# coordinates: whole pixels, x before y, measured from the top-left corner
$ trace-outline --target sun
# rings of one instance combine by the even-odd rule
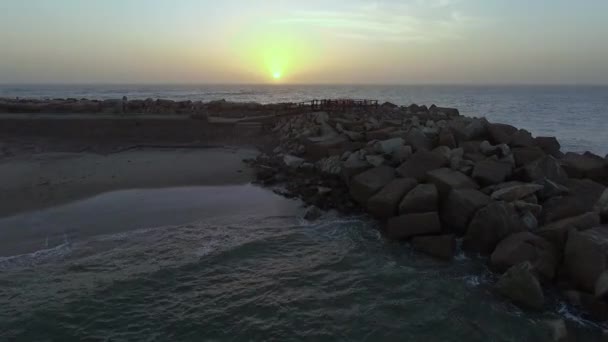
[[[279,80],[282,76],[281,72],[274,72],[273,75],[272,75],[275,80]]]

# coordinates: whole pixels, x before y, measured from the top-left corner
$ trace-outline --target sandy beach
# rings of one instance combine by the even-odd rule
[[[122,189],[171,187],[193,185],[210,185],[243,184],[248,183],[252,178],[252,173],[242,159],[256,157],[257,153],[254,149],[230,148],[139,148],[116,153],[107,154],[51,152],[16,156],[0,160],[0,204],[0,216],[5,217],[21,212],[53,206],[88,197],[105,192]]]

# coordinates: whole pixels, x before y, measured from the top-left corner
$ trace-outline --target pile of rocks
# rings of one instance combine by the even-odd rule
[[[602,224],[608,223],[608,159],[591,154],[562,153],[558,141],[552,137],[534,137],[528,131],[504,124],[492,124],[485,119],[460,116],[457,109],[419,106],[400,107],[386,104],[373,113],[309,113],[282,119],[273,127],[278,141],[273,151],[255,161],[259,179],[265,184],[286,184],[286,192],[322,208],[337,208],[344,211],[364,210],[383,222],[387,237],[410,241],[414,248],[439,258],[450,259],[455,255],[457,238],[462,238],[462,248],[467,252],[489,256],[489,264],[502,275],[496,286],[498,291],[522,306],[539,309],[544,306],[543,285],[556,285],[570,301],[599,319],[608,318],[608,226]]]

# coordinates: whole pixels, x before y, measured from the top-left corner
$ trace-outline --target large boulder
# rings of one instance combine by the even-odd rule
[[[574,178],[588,178],[604,184],[608,184],[608,166],[603,158],[588,153],[583,155],[569,152],[561,160],[563,168],[565,169],[569,177]]]
[[[543,203],[543,210],[541,218],[544,224],[559,220],[564,218],[576,216],[594,210],[597,202],[605,189],[603,185],[587,179],[581,180],[573,179],[567,181],[565,184],[569,190],[569,195],[552,197]]]
[[[367,210],[374,216],[380,218],[388,218],[397,215],[397,209],[402,198],[415,187],[416,187],[417,183],[415,179],[405,179],[399,178],[391,181],[381,190],[370,198],[367,200]]]
[[[438,145],[441,146],[445,146],[451,148],[456,148],[457,146],[456,140],[455,140],[454,136],[450,130],[446,129],[442,129],[439,133],[438,140]]]
[[[471,219],[477,211],[490,203],[491,201],[490,197],[479,191],[474,189],[456,189],[451,191],[450,191],[446,199],[441,204],[441,217],[443,224],[450,228],[457,234],[462,235],[465,233]]]
[[[513,205],[505,202],[493,202],[485,207],[478,210],[469,225],[463,240],[463,248],[470,251],[484,254],[488,254],[492,253],[500,241],[512,234],[520,232],[525,230],[524,223],[520,220],[519,215]]]
[[[541,285],[535,275],[533,266],[528,262],[524,262],[510,268],[506,273],[502,275],[496,285],[497,292],[513,301],[516,304],[525,308],[538,310],[542,310],[544,305],[544,297]]]
[[[441,153],[437,153],[421,150],[414,154],[411,158],[406,161],[397,169],[397,173],[404,178],[414,178],[420,181],[425,181],[427,177],[427,173],[430,171],[441,168],[448,165],[449,161]]]
[[[476,163],[472,175],[474,179],[478,182],[483,185],[488,185],[497,184],[503,182],[511,175],[512,171],[512,166],[511,164],[498,161],[490,159],[486,159]]]
[[[395,178],[395,171],[393,168],[386,166],[379,166],[359,174],[352,179],[349,185],[351,197],[360,204],[365,205],[368,199],[389,183]]]
[[[546,153],[556,158],[562,158],[564,154],[560,151],[561,149],[561,145],[555,137],[536,137],[535,140],[537,145]]]
[[[399,214],[414,213],[434,212],[438,210],[438,192],[436,186],[432,184],[420,184],[407,193],[399,205]]]
[[[463,173],[447,168],[441,168],[428,172],[427,177],[428,181],[432,183],[437,187],[439,194],[443,197],[447,196],[449,192],[455,189],[478,189],[479,185],[474,181]]]
[[[521,147],[511,149],[515,162],[515,166],[520,167],[526,165],[546,156],[548,154],[540,148],[535,146],[531,147]]]
[[[553,280],[559,262],[557,250],[552,244],[543,238],[529,232],[521,232],[512,235],[506,238],[499,243],[491,256],[491,265],[500,272],[504,272],[511,267],[526,261],[531,263],[539,274],[546,280]]]
[[[343,178],[347,183],[350,182],[351,177],[355,176],[373,167],[367,161],[364,157],[362,159],[360,153],[355,152],[349,155],[347,159],[342,163],[342,169],[341,173]]]
[[[608,221],[608,189],[606,189],[603,193],[600,198],[597,202],[595,206],[595,210],[599,213],[603,221]]]
[[[550,223],[541,227],[536,233],[540,236],[551,242],[559,248],[562,249],[567,239],[568,231],[572,230],[576,230],[580,231],[589,229],[598,226],[600,223],[600,216],[595,212],[589,212],[578,216],[571,217]]]
[[[320,137],[308,138],[303,141],[303,142],[306,147],[306,158],[315,161],[334,155],[340,155],[346,151],[351,151],[356,149],[361,145],[359,144],[351,142],[345,135],[328,135]]]
[[[490,141],[494,144],[508,144],[511,140],[511,136],[517,132],[517,128],[510,125],[493,123],[488,125],[488,130]]]
[[[523,129],[520,129],[514,133],[511,137],[511,141],[509,143],[510,146],[515,147],[528,147],[535,146],[536,142],[532,136],[531,133]]]
[[[404,140],[401,138],[386,139],[388,140],[377,141],[374,145],[375,152],[380,154],[391,155],[397,151],[404,146]]]
[[[421,130],[416,128],[411,128],[404,136],[405,145],[409,145],[413,147],[415,151],[428,150],[432,150],[434,146],[433,141],[424,134]]]
[[[544,188],[542,185],[530,183],[528,184],[516,184],[501,188],[493,192],[491,196],[492,199],[495,200],[511,202],[526,198],[527,197],[536,193]]]
[[[486,119],[473,118],[462,130],[457,130],[454,132],[455,136],[458,141],[467,141],[474,140],[478,139],[483,140],[487,137],[487,127],[488,123]]]
[[[564,267],[571,281],[580,289],[590,293],[594,293],[596,283],[602,273],[607,269],[608,263],[608,227],[597,227],[580,232],[576,230],[572,230],[569,232],[564,254]]]
[[[446,260],[450,260],[454,257],[457,246],[456,238],[452,235],[440,235],[438,236],[420,236],[412,239],[412,245],[415,250],[422,252],[434,257]]]
[[[390,138],[392,133],[396,130],[394,127],[387,127],[380,129],[371,131],[367,131],[365,134],[366,138],[368,141],[377,140],[385,140]]]
[[[408,214],[390,218],[387,223],[386,230],[389,237],[393,239],[407,239],[416,236],[437,234],[441,232],[441,224],[437,212]]]
[[[545,156],[526,165],[519,171],[522,180],[530,182],[541,181],[544,179],[548,179],[559,184],[563,184],[568,180],[568,176],[557,160],[550,156]]]

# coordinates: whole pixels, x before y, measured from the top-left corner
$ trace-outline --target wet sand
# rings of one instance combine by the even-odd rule
[[[252,172],[242,160],[253,157],[257,154],[256,150],[237,148],[167,149],[138,149],[105,155],[86,153],[44,153],[0,159],[0,217],[6,217],[22,212],[35,210],[58,205],[110,191],[124,189],[208,185],[247,184],[252,180]]]

